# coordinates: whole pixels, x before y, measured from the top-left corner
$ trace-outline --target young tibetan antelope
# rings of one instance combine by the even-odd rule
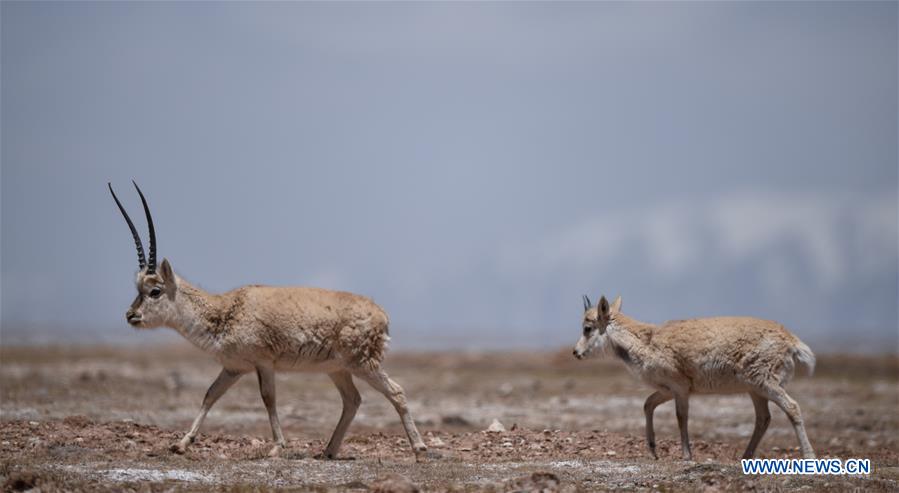
[[[183,454],[195,438],[209,410],[226,391],[246,373],[255,372],[258,378],[262,399],[267,410],[275,445],[268,455],[277,456],[286,445],[276,410],[275,371],[326,372],[336,386],[342,399],[343,409],[337,425],[322,455],[326,458],[336,458],[340,445],[361,401],[352,377],[360,378],[386,396],[398,413],[416,457],[427,450],[409,412],[403,389],[389,377],[381,366],[388,341],[388,317],[384,310],[368,298],[354,294],[307,287],[288,287],[246,286],[218,295],[208,293],[176,275],[167,258],[157,268],[155,231],[146,199],[135,183],[145,212],[149,231],[149,257],[145,258],[142,243],[133,223],[109,185],[109,189],[131,231],[137,250],[139,265],[136,281],[137,295],[126,314],[127,322],[135,328],[147,329],[166,326],[174,329],[189,341],[215,358],[224,367],[206,393],[200,411],[188,433],[171,450]]]
[[[751,459],[771,420],[767,401],[772,401],[785,412],[794,428],[804,458],[815,458],[806,433],[798,404],[786,392],[783,387],[793,376],[796,360],[806,366],[811,374],[816,359],[810,348],[781,325],[774,322],[745,317],[726,317],[671,321],[659,326],[640,322],[622,314],[620,295],[610,306],[604,295],[597,306],[592,306],[588,297],[584,297],[583,334],[572,352],[579,359],[584,358],[599,346],[620,358],[631,371],[656,390],[645,402],[646,438],[651,455],[657,459],[652,413],[658,405],[674,398],[684,460],[692,460],[688,431],[688,399],[691,394],[718,394],[747,392],[752,399],[756,416],[755,427],[743,457]]]

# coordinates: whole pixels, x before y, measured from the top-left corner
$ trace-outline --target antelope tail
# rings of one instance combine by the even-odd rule
[[[800,363],[806,367],[808,371],[808,376],[813,374],[816,362],[816,357],[810,348],[803,342],[797,339],[797,341],[793,349],[793,357]]]

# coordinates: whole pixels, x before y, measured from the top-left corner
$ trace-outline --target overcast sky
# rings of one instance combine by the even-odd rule
[[[394,347],[554,347],[575,342],[580,330],[581,294],[623,296],[624,311],[648,321],[715,315],[752,315],[779,320],[819,350],[897,350],[897,222],[897,2],[499,3],[98,3],[2,2],[2,327],[4,340],[148,342],[157,338],[128,328],[123,315],[133,297],[136,257],[130,235],[105,186],[111,180],[142,233],[146,229],[131,178],[141,184],[154,212],[160,251],[183,277],[216,293],[247,283],[320,286],[368,294],[389,310]]]

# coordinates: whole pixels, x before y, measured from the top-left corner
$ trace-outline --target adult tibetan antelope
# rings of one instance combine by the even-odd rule
[[[772,401],[785,412],[794,427],[804,458],[815,458],[806,433],[798,404],[786,392],[783,387],[793,376],[796,359],[812,373],[816,359],[810,348],[781,325],[771,321],[745,317],[726,317],[671,321],[659,326],[640,322],[622,314],[620,295],[610,306],[604,295],[597,306],[592,306],[588,297],[584,297],[583,334],[572,352],[580,360],[600,346],[617,356],[631,371],[656,390],[645,402],[646,438],[652,456],[657,459],[652,413],[658,405],[674,398],[684,460],[692,460],[688,431],[688,401],[690,394],[718,394],[748,392],[754,405],[756,417],[754,431],[742,458],[751,458],[770,422],[768,400]]]
[[[137,295],[126,314],[127,322],[135,328],[171,327],[195,345],[213,356],[224,367],[206,393],[200,411],[188,433],[171,449],[183,454],[195,438],[209,410],[222,395],[246,373],[255,372],[258,378],[262,399],[267,410],[275,445],[268,455],[277,456],[286,445],[277,416],[274,377],[276,371],[326,372],[338,389],[343,403],[342,414],[323,454],[324,458],[335,458],[348,428],[361,402],[353,377],[358,377],[386,396],[398,413],[416,457],[427,450],[409,412],[403,389],[389,377],[381,366],[388,340],[388,317],[384,310],[368,298],[350,293],[300,287],[245,286],[219,295],[207,293],[175,274],[168,260],[164,259],[157,269],[155,232],[151,215],[144,195],[134,182],[143,205],[149,230],[149,258],[145,259],[142,243],[133,223],[109,184],[109,189],[131,231],[137,250],[139,265],[136,281]]]

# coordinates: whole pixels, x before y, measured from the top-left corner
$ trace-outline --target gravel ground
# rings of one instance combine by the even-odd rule
[[[364,400],[341,451],[341,460],[316,460],[339,416],[340,398],[326,376],[313,374],[278,375],[279,414],[290,445],[280,458],[267,458],[271,445],[268,422],[254,379],[245,377],[213,408],[195,445],[183,456],[168,450],[189,427],[207,387],[219,371],[212,360],[187,346],[142,348],[3,348],[0,352],[0,481],[5,491],[123,491],[251,491],[268,489],[361,491],[470,490],[507,491],[525,490],[576,491],[615,489],[694,491],[771,490],[843,491],[849,489],[896,491],[899,487],[899,360],[895,357],[821,356],[815,377],[800,377],[787,388],[802,407],[809,435],[819,457],[871,458],[874,470],[869,476],[743,476],[738,461],[751,433],[754,417],[750,399],[745,395],[696,397],[691,400],[691,430],[695,462],[680,461],[676,422],[670,402],[655,411],[660,460],[649,459],[643,439],[643,400],[650,393],[613,360],[573,361],[568,349],[555,353],[401,353],[388,355],[388,371],[406,390],[410,407],[433,453],[417,462],[410,450],[393,409],[382,396],[358,382]],[[782,412],[772,407],[772,424],[759,449],[759,457],[798,458],[795,436]],[[485,432],[495,418],[507,431]]]

